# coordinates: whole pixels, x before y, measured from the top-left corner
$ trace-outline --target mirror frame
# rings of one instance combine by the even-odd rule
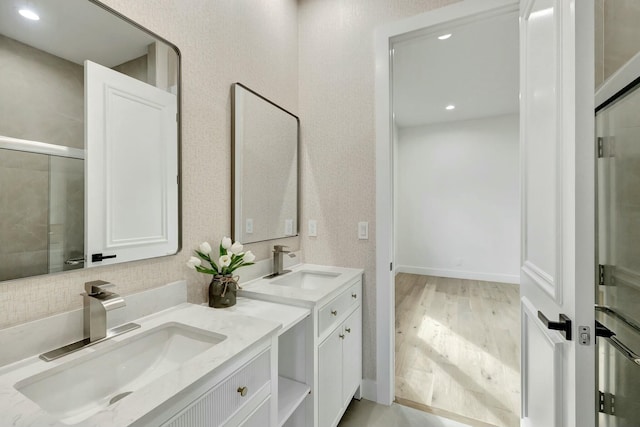
[[[301,157],[300,153],[301,143],[301,130],[299,117],[243,84],[239,82],[236,82],[231,85],[231,185],[231,238],[235,241],[240,241],[238,233],[236,231],[237,222],[236,215],[241,213],[237,211],[236,205],[239,197],[241,196],[237,194],[236,177],[240,165],[237,165],[238,161],[236,154],[236,136],[235,132],[236,122],[236,110],[235,87],[240,87],[287,114],[293,117],[296,121],[297,130],[296,135],[296,151],[297,149],[296,172],[297,187],[296,196],[296,225],[295,234],[288,236],[277,237],[253,241],[248,243],[249,244],[296,237],[300,237],[301,199]]]
[[[175,136],[176,140],[177,158],[177,231],[178,235],[176,252],[172,254],[155,256],[141,259],[93,266],[89,269],[85,264],[82,268],[56,272],[31,275],[8,279],[4,281],[0,281],[2,283],[19,280],[27,280],[33,278],[86,271],[96,267],[111,266],[149,259],[162,258],[174,256],[181,252],[183,244],[183,226],[182,221],[183,215],[182,196],[183,192],[182,185],[183,181],[182,176],[183,169],[182,164],[182,126],[183,122],[182,113],[182,93],[183,89],[182,80],[182,55],[180,49],[176,45],[165,38],[152,31],[116,10],[98,0],[88,0],[88,2],[137,29],[165,44],[174,51],[177,57],[176,70],[176,76],[177,92],[176,97],[177,107],[177,131]],[[85,255],[84,253],[85,260],[89,256],[84,247]]]

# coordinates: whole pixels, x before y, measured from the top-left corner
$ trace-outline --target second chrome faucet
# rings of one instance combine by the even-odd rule
[[[290,272],[290,270],[284,270],[284,254],[288,254],[291,258],[295,257],[295,254],[291,253],[290,249],[286,246],[282,245],[274,245],[273,254],[273,273],[265,277],[267,278],[271,278]]]

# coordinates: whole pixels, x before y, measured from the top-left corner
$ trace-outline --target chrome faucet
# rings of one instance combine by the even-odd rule
[[[107,312],[122,307],[126,305],[124,299],[117,294],[108,290],[116,286],[106,281],[97,280],[85,283],[85,287],[86,293],[82,294],[84,302],[84,339],[75,342],[45,353],[40,355],[40,358],[46,361],[50,361],[127,332],[141,327],[135,323],[129,323],[107,330]]]
[[[106,281],[98,280],[85,283],[86,294],[83,294],[84,304],[84,335],[92,342],[105,338],[107,334],[107,312],[122,307],[126,305],[124,299],[116,293],[107,290],[112,289],[116,286]]]
[[[295,254],[292,254],[288,247],[281,245],[275,245],[273,251],[273,273],[266,277],[273,277],[284,274],[290,272],[290,270],[284,270],[283,261],[283,254],[289,254],[289,257],[295,257]]]

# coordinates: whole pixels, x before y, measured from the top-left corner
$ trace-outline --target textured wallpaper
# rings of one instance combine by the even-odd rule
[[[377,26],[456,2],[452,0],[300,0],[299,5],[299,59],[300,99],[299,110],[302,123],[302,179],[303,209],[301,221],[302,236],[301,243],[305,260],[315,263],[364,268],[363,347],[364,379],[376,379],[375,224],[375,127],[374,114],[375,84],[374,30]],[[369,240],[357,240],[357,225],[359,221],[369,221]],[[306,225],[309,218],[317,220],[318,237],[306,237]]]
[[[106,0],[105,3],[178,46],[182,54],[182,180],[182,250],[178,255],[117,265],[10,281],[0,283],[0,329],[9,326],[81,307],[82,301],[80,294],[86,281],[100,279],[113,282],[124,295],[163,285],[176,280],[187,278],[190,302],[204,302],[207,277],[188,269],[184,264],[193,249],[203,240],[217,240],[230,233],[230,89],[233,82],[240,81],[296,114],[298,110],[298,94],[297,5],[295,0],[192,0],[188,1],[164,0],[150,0],[135,2],[124,0]],[[269,258],[271,243],[249,245],[259,259]],[[278,241],[298,249],[298,237]]]

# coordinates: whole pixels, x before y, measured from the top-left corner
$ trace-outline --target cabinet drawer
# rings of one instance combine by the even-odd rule
[[[350,307],[355,306],[361,304],[362,296],[362,283],[359,279],[359,281],[353,284],[346,292],[349,298],[350,303]]]
[[[223,423],[238,410],[246,404],[252,401],[254,396],[266,386],[269,386],[270,374],[270,351],[267,350],[255,358],[205,394],[182,411],[164,426],[169,427],[204,427],[217,426]],[[246,392],[243,397],[238,389],[246,386]],[[256,405],[260,402],[252,402]]]
[[[271,398],[269,397],[247,418],[241,423],[239,427],[264,427],[268,424],[270,417],[270,409],[271,405],[270,402]]]
[[[318,336],[321,336],[325,331],[333,329],[338,323],[350,310],[353,307],[360,304],[361,294],[361,280],[352,285],[327,304],[321,308],[318,313]]]

